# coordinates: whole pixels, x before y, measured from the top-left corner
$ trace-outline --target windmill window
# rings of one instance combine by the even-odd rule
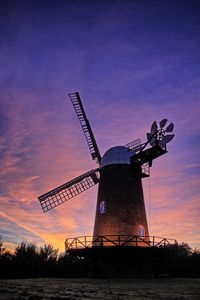
[[[99,210],[100,214],[104,214],[106,211],[106,202],[105,201],[101,201],[100,203]]]
[[[145,237],[145,230],[144,226],[140,225],[139,228],[139,232],[138,233],[139,237]]]

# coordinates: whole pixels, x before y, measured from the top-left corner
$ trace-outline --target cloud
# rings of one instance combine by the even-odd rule
[[[180,242],[187,242],[194,248],[200,246],[199,241],[199,218],[200,208],[198,198],[199,200],[199,179],[192,172],[188,174],[188,168],[192,167],[185,162],[181,167],[180,163],[174,170],[172,163],[174,160],[167,166],[164,161],[164,166],[162,166],[162,162],[152,170],[152,175],[149,183],[144,181],[144,187],[148,219],[151,234],[155,235],[164,236],[175,238]],[[175,162],[177,159],[175,156]]]
[[[28,234],[23,234],[23,230],[29,232],[29,238],[32,239],[31,231],[37,237],[43,241],[48,234],[45,232],[56,232],[56,236],[60,230],[64,232],[64,228],[68,228],[74,230],[77,226],[76,222],[73,217],[64,218],[58,211],[59,221],[54,218],[47,214],[41,219],[43,213],[36,198],[40,193],[61,184],[72,176],[78,176],[82,169],[80,169],[81,163],[80,159],[75,162],[75,170],[67,174],[69,167],[64,166],[73,160],[73,154],[66,155],[66,150],[69,144],[68,140],[73,147],[73,137],[70,133],[67,137],[67,131],[65,127],[56,123],[56,129],[54,130],[53,125],[51,121],[54,116],[54,112],[46,112],[42,113],[38,112],[34,115],[30,114],[31,110],[24,105],[27,100],[36,101],[38,100],[28,94],[23,94],[21,90],[16,97],[16,105],[14,109],[10,106],[8,115],[7,132],[9,139],[3,138],[4,147],[3,148],[1,164],[1,179],[0,181],[4,197],[1,198],[1,211],[4,212],[4,217],[7,216],[6,221],[16,224],[9,228],[13,241],[17,230],[22,241]],[[77,201],[75,205],[73,203],[71,209],[80,209],[83,205]],[[57,145],[61,146],[59,154]],[[43,228],[41,231],[41,222]],[[55,229],[51,228],[53,224]]]
[[[3,139],[5,145],[3,154],[1,183],[4,191],[4,197],[1,202],[2,210],[8,218],[7,222],[15,222],[15,231],[10,226],[9,231],[13,241],[17,229],[22,240],[25,235],[31,240],[33,236],[42,241],[52,242],[63,251],[65,237],[72,237],[78,235],[91,235],[93,230],[97,192],[96,187],[67,202],[49,213],[43,214],[37,200],[37,196],[85,172],[95,166],[91,160],[83,134],[75,116],[72,124],[60,122],[59,117],[63,115],[55,116],[55,111],[46,111],[42,113],[36,110],[31,114],[31,109],[24,109],[25,99],[35,100],[35,106],[37,99],[20,92],[19,108],[9,112],[10,117],[7,132],[10,141]],[[197,216],[196,212],[199,208],[197,197],[190,203],[192,195],[198,192],[199,182],[194,178],[193,173],[188,174],[188,170],[198,168],[198,162],[185,160],[185,156],[192,156],[194,150],[190,148],[181,152],[177,151],[171,152],[176,144],[176,140],[174,140],[167,155],[155,161],[152,168],[150,232],[155,235],[165,236],[185,240],[185,232],[190,237],[190,230],[193,230],[193,237],[190,241],[193,246],[198,245],[196,229]],[[121,144],[130,141],[132,131],[135,137],[145,136],[146,128],[146,123],[140,116],[137,109],[133,109],[134,104],[117,102],[109,103],[107,110],[96,110],[92,107],[87,111],[91,116],[91,110],[95,119],[95,129],[99,144],[105,149],[119,143]],[[149,119],[153,116],[154,106],[146,107],[141,103],[140,110],[144,110]],[[98,122],[103,116],[107,123],[100,128]],[[148,189],[144,183],[146,191],[147,215],[149,215],[148,208]],[[188,215],[193,218],[193,223],[183,222],[181,218],[188,220]],[[27,231],[26,235],[22,234],[19,228]],[[175,223],[174,227],[169,225],[169,220]],[[175,169],[174,167],[179,160],[179,164]],[[181,208],[184,202],[185,210]],[[29,142],[25,143],[27,136]],[[130,120],[134,120],[130,125]],[[26,110],[26,116],[23,117]]]
[[[75,5],[63,4],[63,11],[51,4],[46,11],[41,3],[40,10],[33,4],[4,7],[4,15],[0,21],[3,28],[1,54],[2,61],[1,84],[0,150],[1,160],[0,178],[1,192],[1,210],[4,220],[2,225],[9,238],[7,242],[15,241],[15,234],[19,233],[18,242],[23,236],[51,242],[62,248],[66,237],[92,233],[94,220],[97,191],[97,186],[69,201],[49,213],[43,214],[36,197],[76,177],[97,166],[92,160],[79,124],[70,102],[65,102],[65,93],[79,90],[102,155],[110,146],[123,145],[135,139],[146,140],[146,133],[155,119],[159,122],[164,116],[175,123],[175,138],[168,146],[168,153],[154,162],[151,173],[150,196],[150,204],[148,204],[148,178],[144,184],[147,207],[151,205],[150,229],[152,233],[190,241],[192,245],[199,245],[197,228],[199,207],[198,195],[199,191],[199,155],[198,151],[199,129],[199,70],[198,66],[199,52],[199,19],[194,8],[188,4],[180,11],[179,7],[173,4],[162,4],[158,6],[145,6],[128,1],[125,6],[118,2],[114,8],[109,4]],[[162,10],[163,5],[168,10]]]
[[[23,241],[36,242],[40,244],[44,243],[44,239],[41,238],[38,233],[33,231],[32,229],[27,227],[23,225],[23,222],[17,222],[15,216],[11,217],[6,214],[1,212],[0,215],[0,220],[1,230],[0,235],[4,243],[4,240],[6,244],[9,244],[9,248],[13,250],[16,245],[17,245]]]

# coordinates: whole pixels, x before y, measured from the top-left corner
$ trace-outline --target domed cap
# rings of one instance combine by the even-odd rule
[[[103,167],[108,165],[117,164],[130,164],[130,158],[133,154],[133,151],[132,151],[127,148],[123,146],[116,146],[109,149],[109,150],[105,152],[104,156],[102,158],[101,162],[100,167]]]

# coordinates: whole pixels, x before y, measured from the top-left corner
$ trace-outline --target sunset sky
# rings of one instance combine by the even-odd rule
[[[62,205],[44,214],[37,199],[38,196],[98,166],[91,158],[81,128],[68,97],[68,93],[79,91],[102,155],[109,148],[116,145],[123,145],[139,137],[144,142],[153,121],[166,118],[175,123],[175,138],[168,146],[168,153],[154,161],[151,171],[151,177],[143,180],[145,199],[150,235],[174,238],[180,242],[188,242],[192,248],[200,247],[200,164],[199,153],[200,131],[200,2],[191,0],[186,1],[148,0],[70,0],[60,1],[0,0],[0,166],[0,235],[9,248],[13,248],[22,241],[34,242],[38,245],[51,242],[63,252],[65,238],[86,235],[92,235],[96,204],[97,185]]]

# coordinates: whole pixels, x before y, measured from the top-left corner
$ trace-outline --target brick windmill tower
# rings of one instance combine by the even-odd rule
[[[84,110],[83,105],[78,92],[68,95],[73,105],[89,147],[92,158],[99,164],[98,168],[93,169],[70,181],[38,197],[43,210],[45,212],[67,201],[98,183],[99,185],[97,200],[95,222],[92,240],[88,244],[85,236],[84,244],[87,248],[89,244],[93,247],[104,244],[109,247],[117,245],[129,245],[134,246],[139,244],[141,246],[149,246],[150,242],[147,222],[145,208],[142,184],[142,178],[149,176],[149,169],[152,165],[153,160],[166,153],[167,153],[166,145],[172,140],[174,136],[173,131],[174,127],[173,123],[169,123],[167,119],[163,119],[158,124],[155,120],[151,127],[150,133],[147,133],[147,141],[142,144],[140,138],[123,146],[116,146],[109,149],[101,156],[93,133],[91,127]],[[73,249],[73,242],[83,244],[83,241],[77,240],[72,240],[71,246]],[[70,249],[68,240],[66,247]]]

